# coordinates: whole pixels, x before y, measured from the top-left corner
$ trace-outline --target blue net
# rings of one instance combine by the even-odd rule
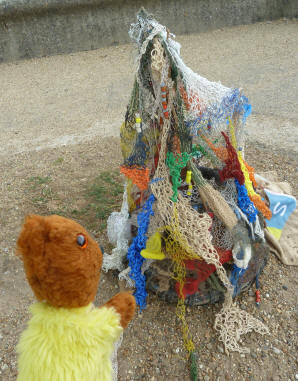
[[[140,253],[146,246],[147,237],[146,235],[148,228],[150,220],[150,216],[154,215],[153,209],[152,209],[154,201],[156,200],[153,194],[151,194],[148,199],[143,206],[142,211],[138,215],[137,219],[138,223],[138,232],[131,245],[128,250],[127,257],[131,271],[130,271],[129,275],[135,282],[136,291],[135,291],[134,295],[136,299],[136,303],[139,305],[141,312],[146,306],[146,299],[147,295],[146,288],[146,279],[144,275],[141,270],[142,265],[145,260]]]
[[[239,181],[235,178],[236,189],[237,187],[238,201],[238,206],[247,217],[250,223],[251,222],[255,222],[257,214],[257,210],[254,205],[252,201],[250,199],[248,195],[247,190],[244,184],[240,185]]]

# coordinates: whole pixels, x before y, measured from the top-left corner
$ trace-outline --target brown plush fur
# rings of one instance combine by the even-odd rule
[[[110,306],[114,307],[117,312],[121,315],[121,321],[120,323],[123,328],[126,328],[131,319],[133,318],[136,306],[135,298],[128,292],[120,292],[108,301],[105,305],[106,307],[110,307]]]
[[[59,216],[54,215],[46,217],[31,215],[26,218],[17,243],[18,252],[22,257],[27,278],[38,300],[45,300],[50,304],[56,307],[72,308],[85,306],[93,302],[96,295],[102,263],[102,253],[97,244],[82,226],[72,220]],[[121,324],[124,328],[132,318],[135,310],[135,299],[130,293],[120,293],[112,298],[106,305],[113,306],[121,316]],[[87,245],[84,249],[78,245],[76,237],[82,233],[87,239]]]

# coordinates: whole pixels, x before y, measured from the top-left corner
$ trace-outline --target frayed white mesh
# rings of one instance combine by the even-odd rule
[[[129,275],[131,269],[130,268],[129,266],[122,271],[120,272],[118,277],[120,281],[125,281],[128,288],[133,288],[135,287],[135,283],[134,280],[131,279]],[[151,265],[154,261],[155,260],[149,259],[148,259],[143,262],[143,264],[141,270],[143,274]]]
[[[259,217],[257,216],[256,215],[256,220],[253,225],[253,227],[254,235],[261,239],[264,243],[265,240],[264,231],[261,226],[260,223]]]
[[[194,135],[204,130],[208,123],[212,123],[212,130],[208,131],[208,139],[216,138],[220,143],[224,143],[219,132],[224,131],[229,135],[229,129],[226,123],[227,118],[232,116],[235,110],[241,108],[241,104],[246,102],[246,98],[242,97],[239,89],[232,89],[222,85],[220,82],[212,82],[194,72],[188,67],[184,63],[180,55],[180,44],[174,40],[175,36],[168,32],[167,28],[145,13],[139,12],[137,19],[137,23],[131,25],[129,33],[130,37],[137,43],[138,49],[138,55],[136,61],[136,69],[139,84],[141,84],[138,77],[141,59],[145,54],[151,41],[154,41],[153,56],[151,60],[153,65],[152,69],[156,73],[160,73],[159,83],[164,82],[167,75],[166,65],[161,65],[163,62],[159,47],[160,43],[156,42],[156,35],[162,41],[168,55],[173,63],[178,67],[181,74],[184,85],[184,91],[191,96],[190,106],[186,115],[186,119],[189,123]],[[237,140],[239,146],[243,147],[244,139],[243,127],[241,122],[235,132]],[[160,98],[159,89],[156,89],[155,104],[151,111],[152,118],[156,114],[157,106],[160,105]],[[149,96],[151,95],[146,89],[142,88]]]
[[[131,270],[130,267],[128,267],[126,268],[120,272],[118,277],[120,281],[125,281],[128,288],[133,288],[135,286],[135,282],[130,278],[129,274]]]
[[[122,271],[124,268],[123,260],[128,252],[129,242],[131,238],[129,218],[127,196],[127,192],[125,187],[123,198],[122,208],[120,212],[113,212],[108,219],[107,226],[107,232],[110,243],[116,245],[111,254],[105,253],[103,257],[103,263],[102,267],[104,271],[115,269]]]

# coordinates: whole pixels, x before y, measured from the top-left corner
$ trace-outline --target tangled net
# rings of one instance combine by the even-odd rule
[[[165,258],[172,263],[171,272],[177,295],[177,315],[181,322],[184,342],[192,362],[193,380],[197,378],[194,367],[195,349],[185,317],[185,300],[189,294],[196,292],[202,281],[212,279],[219,289],[225,289],[225,298],[222,310],[215,317],[215,328],[219,333],[219,338],[224,344],[226,351],[246,352],[246,348],[239,347],[238,343],[241,335],[253,330],[262,334],[269,332],[262,323],[237,307],[232,298],[239,279],[249,266],[252,256],[252,247],[258,242],[264,244],[263,225],[259,222],[270,216],[270,210],[255,190],[254,170],[243,159],[244,137],[244,124],[252,109],[248,100],[238,89],[230,89],[219,83],[211,82],[195,73],[185,65],[180,56],[180,46],[170,32],[142,9],[138,14],[136,23],[131,26],[130,35],[137,47],[136,74],[132,93],[120,134],[123,159],[121,170],[128,180],[121,213],[110,219],[116,227],[114,219],[118,217],[132,226],[131,244],[128,249],[122,223],[116,250],[124,264],[122,247],[127,248],[128,268],[124,269],[117,260],[105,261],[105,269],[118,267],[120,279],[126,279],[136,287],[135,295],[141,309],[146,308],[146,277],[144,273],[151,265],[154,260],[145,260],[141,253],[146,247],[146,257],[150,251],[146,244],[148,238],[158,232],[154,239],[159,240],[155,246],[154,258]],[[227,271],[226,263],[233,264],[238,276],[236,282]],[[192,281],[186,274],[191,270],[197,271],[197,278]]]

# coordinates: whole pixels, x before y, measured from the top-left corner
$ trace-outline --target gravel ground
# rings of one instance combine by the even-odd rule
[[[12,381],[17,378],[15,346],[28,318],[28,306],[35,300],[25,279],[22,264],[13,254],[16,240],[24,215],[28,213],[60,213],[73,218],[72,209],[83,210],[88,202],[85,196],[86,188],[100,172],[118,168],[121,159],[118,138],[106,135],[117,135],[116,128],[121,120],[131,85],[131,68],[124,58],[131,48],[127,46],[67,56],[49,58],[0,66],[0,80],[8,95],[0,107],[0,140],[8,143],[1,145],[2,180],[0,190],[0,381]],[[297,28],[297,22],[284,20],[273,23],[264,23],[212,32],[196,36],[185,36],[178,39],[185,49],[187,63],[211,79],[221,78],[223,83],[246,84],[255,111],[248,125],[247,161],[259,171],[276,170],[281,181],[286,180],[291,184],[296,198],[298,188],[296,139],[297,135],[297,110],[292,106],[297,93],[297,67],[294,71],[293,58],[295,52],[293,37]],[[233,353],[226,356],[213,328],[214,317],[221,305],[187,308],[187,318],[198,353],[199,381],[293,381],[298,379],[297,358],[297,280],[295,268],[283,265],[272,255],[260,279],[262,300],[259,310],[255,306],[253,293],[249,291],[238,298],[241,307],[266,323],[270,330],[270,335],[247,334],[242,343],[251,349],[248,355]],[[162,302],[150,294],[147,309],[135,318],[126,331],[119,353],[119,381],[134,381],[189,380],[188,371],[179,325],[175,316],[175,307]],[[112,273],[102,275],[96,302],[98,306],[120,290],[117,281]],[[109,251],[105,232],[99,233],[99,225],[87,214],[82,213],[75,218],[87,227],[99,242]],[[250,52],[244,55],[243,42],[249,47],[256,43],[254,69]],[[201,45],[210,47],[209,53],[204,50],[196,60],[193,53]],[[226,49],[230,46],[235,55],[239,47],[237,60],[230,59]],[[279,129],[281,122],[292,123],[291,131]],[[33,178],[49,179],[48,183],[37,186]],[[101,83],[97,84],[96,75],[102,69]],[[271,129],[261,127],[272,121]],[[289,87],[283,88],[284,77]],[[269,97],[273,89],[276,96]],[[228,59],[229,65],[223,65]]]
[[[45,214],[58,212],[71,217],[71,208],[82,208],[87,201],[84,197],[85,186],[101,171],[117,167],[121,159],[119,149],[118,138],[105,138],[95,142],[16,155],[3,159],[2,164],[6,175],[1,187],[1,218],[2,224],[0,239],[2,243],[0,261],[1,280],[0,299],[0,372],[0,379],[4,381],[15,381],[16,371],[15,346],[28,318],[28,307],[34,300],[31,290],[26,282],[21,263],[13,254],[16,239],[24,213],[38,213]],[[296,343],[297,287],[296,268],[283,265],[272,255],[261,279],[262,304],[258,310],[255,306],[253,293],[248,292],[239,298],[239,306],[265,322],[270,330],[270,334],[264,337],[254,334],[247,334],[242,343],[250,348],[250,354],[244,356],[236,353],[226,356],[215,332],[212,327],[215,315],[221,305],[187,308],[187,318],[198,353],[199,380],[233,380],[237,381],[282,380],[294,380],[297,372],[295,347]],[[123,344],[119,352],[119,381],[130,380],[188,380],[188,372],[179,325],[175,316],[175,307],[159,301],[154,295],[149,295],[148,307],[142,315],[136,317],[125,333]],[[253,163],[258,171],[276,169],[281,180],[287,179],[292,185],[297,196],[297,161],[285,160],[283,153],[276,152],[273,154],[269,147],[249,145],[246,156],[249,163]],[[103,274],[100,284],[96,304],[99,305],[119,291],[117,280],[113,273]],[[32,176],[49,177],[53,180],[49,185],[51,190],[49,199],[33,201],[37,191],[31,187]],[[108,249],[105,238],[105,233],[99,234],[97,225],[90,229],[96,239]],[[83,215],[78,218],[79,222],[87,226],[92,226],[88,216]]]

